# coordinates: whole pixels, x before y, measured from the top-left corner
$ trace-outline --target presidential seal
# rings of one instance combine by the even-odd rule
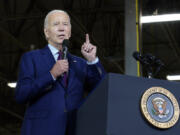
[[[175,125],[179,118],[179,105],[176,99],[173,94],[169,91],[161,87],[152,87],[145,91],[141,99],[141,110],[143,114],[147,120],[149,122],[156,127],[164,129],[167,128],[169,128]]]

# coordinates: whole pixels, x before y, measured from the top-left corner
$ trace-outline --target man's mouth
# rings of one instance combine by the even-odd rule
[[[65,38],[65,34],[62,34],[58,35],[58,38],[63,39]]]

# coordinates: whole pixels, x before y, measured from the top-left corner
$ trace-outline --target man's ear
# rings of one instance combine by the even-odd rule
[[[70,26],[70,31],[68,35],[68,38],[71,38],[71,34],[72,30]]]
[[[68,36],[69,39],[71,36],[71,30]]]
[[[49,34],[47,28],[44,28],[44,33],[47,40],[49,38]]]

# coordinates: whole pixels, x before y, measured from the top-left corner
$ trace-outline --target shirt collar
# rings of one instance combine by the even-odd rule
[[[53,55],[53,56],[57,54],[59,51],[59,50],[55,48],[55,47],[50,44],[48,44],[48,46],[50,50]]]

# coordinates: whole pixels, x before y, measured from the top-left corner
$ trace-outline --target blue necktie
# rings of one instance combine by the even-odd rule
[[[66,71],[64,74],[63,72],[62,80],[65,87],[67,87],[68,83],[68,77]],[[60,50],[58,53],[59,55],[57,60],[61,60],[62,58],[62,52]]]

